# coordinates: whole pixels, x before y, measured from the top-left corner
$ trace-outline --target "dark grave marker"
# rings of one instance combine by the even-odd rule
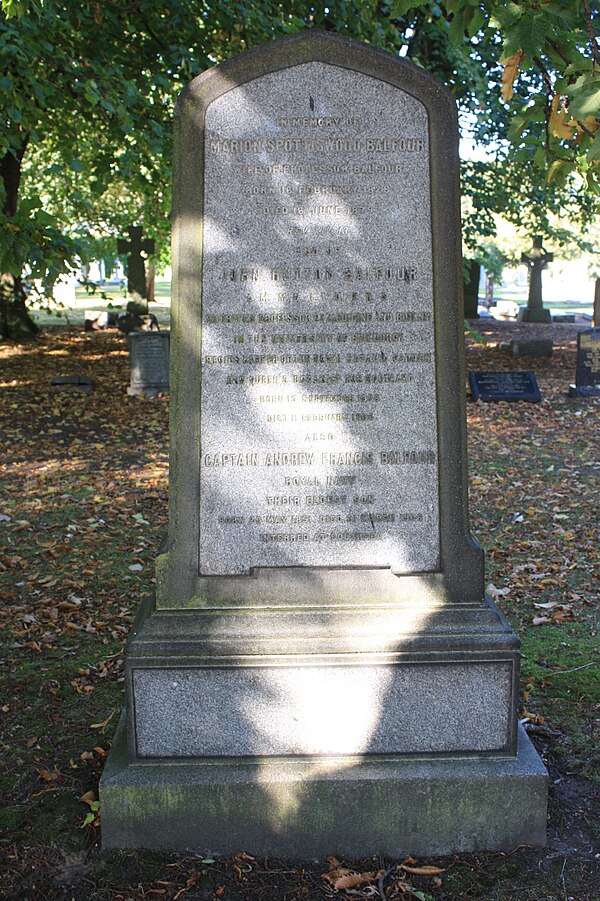
[[[600,326],[580,332],[578,336],[576,374],[576,384],[569,387],[569,396],[585,396],[600,397]]]
[[[127,392],[129,396],[142,395],[147,398],[154,397],[160,393],[165,394],[169,392],[170,333],[166,331],[157,331],[153,332],[133,332],[128,335],[128,344],[131,360],[131,381]]]
[[[534,373],[527,371],[469,371],[469,380],[473,400],[481,400],[485,402],[502,401],[522,401],[537,402],[541,401],[541,393]]]
[[[89,376],[73,375],[60,375],[51,377],[51,386],[54,391],[63,391],[72,392],[91,393],[93,390],[93,381]]]

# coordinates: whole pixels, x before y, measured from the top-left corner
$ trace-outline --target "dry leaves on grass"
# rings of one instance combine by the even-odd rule
[[[401,895],[411,895],[421,901],[429,901],[431,896],[406,882],[406,875],[425,877],[431,877],[434,884],[440,885],[439,875],[446,871],[435,865],[419,865],[417,860],[411,857],[406,858],[402,863],[383,869],[358,871],[345,868],[336,857],[328,857],[327,861],[330,869],[320,877],[330,884],[335,891],[343,891],[355,895],[360,894],[364,897],[395,898]],[[358,891],[361,887],[365,888],[363,892]],[[389,889],[385,888],[387,880]]]

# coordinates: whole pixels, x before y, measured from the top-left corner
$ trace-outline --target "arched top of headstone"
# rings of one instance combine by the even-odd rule
[[[182,92],[176,105],[175,116],[181,115],[184,108],[190,101],[207,106],[215,97],[267,74],[310,62],[319,62],[362,73],[400,88],[422,102],[437,117],[448,116],[448,125],[456,127],[456,106],[452,93],[430,73],[407,60],[380,49],[365,45],[343,36],[312,30],[264,44],[229,59],[197,76]]]

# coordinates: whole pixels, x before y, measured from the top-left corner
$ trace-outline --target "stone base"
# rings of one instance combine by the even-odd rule
[[[600,386],[587,386],[569,385],[569,396],[574,397],[600,397]]]
[[[127,764],[125,720],[121,721],[100,785],[103,847],[165,849],[227,855],[242,850],[255,855],[306,859],[335,854],[348,858],[374,855],[423,857],[481,850],[511,850],[522,844],[544,846],[546,837],[547,772],[526,734],[520,727],[517,757],[405,758],[382,755],[363,758],[287,758],[220,761],[216,759],[188,764],[167,761]]]
[[[168,395],[169,393],[169,384],[164,385],[139,387],[137,386],[127,388],[127,396],[141,396],[147,399],[156,398],[159,394]]]
[[[519,312],[517,317],[518,321],[529,323],[543,323],[552,324],[552,316],[550,311],[543,308],[522,308]]]

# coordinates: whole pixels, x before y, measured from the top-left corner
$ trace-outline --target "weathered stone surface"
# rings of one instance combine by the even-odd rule
[[[483,556],[469,534],[465,507],[464,402],[457,345],[462,322],[456,300],[462,293],[462,270],[454,236],[458,233],[458,160],[450,135],[457,133],[455,110],[444,89],[414,67],[358,45],[313,33],[246,55],[243,67],[222,66],[196,79],[178,104],[176,162],[179,185],[174,231],[173,441],[177,441],[179,465],[171,477],[172,527],[168,553],[158,563],[158,607],[204,606],[221,578],[224,595],[232,575],[303,567],[362,567],[376,582],[381,566],[407,576],[417,572],[424,587],[441,571],[446,592],[456,600],[482,603]],[[363,600],[377,595],[365,581]],[[197,429],[203,438],[198,469]],[[188,388],[201,383],[199,396]]]
[[[200,571],[203,576],[245,573],[255,566],[390,566],[394,572],[435,570],[439,560],[439,531],[428,122],[425,106],[407,93],[368,75],[315,61],[280,70],[230,90],[207,106],[205,129],[205,193],[202,288],[202,396],[200,486]],[[402,508],[389,506],[392,496],[403,498]]]
[[[376,664],[364,653],[359,664],[318,665],[306,658],[299,667],[293,657],[274,665],[231,667],[187,669],[136,668],[133,677],[137,754],[141,757],[213,757],[315,755],[487,751],[505,749],[512,724],[511,694],[513,678],[511,663],[452,663],[396,666]],[[332,718],[331,699],[335,699],[335,714]]]
[[[167,765],[148,762],[138,767],[127,766],[125,727],[121,723],[101,782],[102,834],[104,848],[147,848],[231,854],[243,847],[248,853],[305,859],[335,854],[351,858],[381,854],[393,858],[449,854],[485,849],[510,851],[522,844],[545,845],[547,781],[546,770],[521,727],[516,757],[474,757],[410,759],[388,756],[365,758],[254,759],[223,765],[214,760],[204,763]]]

